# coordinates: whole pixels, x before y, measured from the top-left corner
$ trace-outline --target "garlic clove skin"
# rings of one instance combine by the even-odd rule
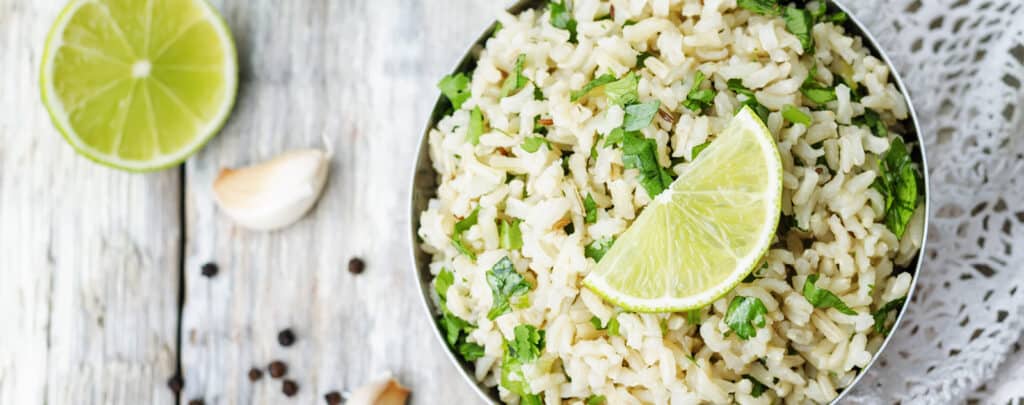
[[[266,231],[280,229],[293,223],[305,215],[319,198],[327,179],[329,164],[329,154],[323,151],[314,149],[302,149],[287,152],[270,160],[254,165],[237,169],[223,169],[213,183],[213,188],[215,199],[220,209],[239,225],[248,229]]]
[[[405,405],[411,390],[398,383],[393,377],[367,384],[353,391],[346,401],[345,405]]]

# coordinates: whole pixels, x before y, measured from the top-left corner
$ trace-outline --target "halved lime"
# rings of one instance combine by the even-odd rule
[[[782,165],[775,141],[768,130],[751,109],[743,108],[731,121],[727,128],[703,151],[671,186],[650,203],[583,281],[585,285],[611,302],[628,310],[644,312],[679,311],[703,307],[728,292],[754,269],[772,242],[781,213]]]
[[[56,20],[48,36],[41,64],[41,84],[42,98],[56,127],[78,152],[100,163],[130,171],[150,171],[178,164],[195,152],[218,131],[231,111],[237,88],[237,64],[235,47],[229,30],[217,12],[204,0],[72,0]]]

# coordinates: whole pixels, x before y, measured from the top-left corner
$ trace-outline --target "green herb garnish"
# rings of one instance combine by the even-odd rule
[[[615,81],[606,84],[604,89],[610,105],[616,105],[623,106],[637,102],[639,100],[638,89],[639,80],[635,73],[631,72],[625,76]]]
[[[520,227],[521,219],[515,219],[511,221],[500,220],[499,227],[499,244],[502,249],[513,250],[520,249],[522,246],[522,239]]]
[[[700,324],[702,315],[701,313],[701,309],[695,309],[687,311],[686,316],[686,322],[690,325],[696,326]]]
[[[470,120],[467,131],[466,139],[473,145],[478,145],[480,136],[484,133],[484,125],[482,112],[478,105],[471,110],[470,116]]]
[[[621,128],[614,128],[605,138],[604,147],[610,147],[616,145],[621,145],[624,139],[625,131]]]
[[[619,323],[617,320],[617,316],[613,315],[609,320],[607,324],[603,325],[602,326],[600,318],[595,316],[590,319],[591,324],[593,325],[596,330],[603,330],[607,331],[608,335],[613,336],[617,336],[619,333]]]
[[[805,9],[791,6],[787,6],[784,10],[783,17],[787,30],[798,38],[802,47],[805,52],[809,52],[813,50],[813,38],[811,34],[811,30],[814,24],[814,20],[809,11]]]
[[[602,395],[592,395],[588,397],[587,397],[585,401],[585,405],[602,405],[606,404],[606,397]]]
[[[742,377],[748,380],[752,383],[751,396],[757,398],[761,396],[765,391],[767,387],[762,383],[753,377],[749,375],[743,375]]]
[[[527,152],[532,153],[536,152],[542,145],[546,145],[551,150],[550,143],[544,137],[538,136],[525,137],[523,144],[521,146],[523,150]]]
[[[711,141],[707,141],[703,143],[695,146],[691,151],[691,161],[695,160],[699,154],[711,144]]]
[[[597,220],[597,205],[595,200],[589,192],[583,201],[585,212],[585,222],[589,224],[595,223]]]
[[[625,113],[623,123],[623,130],[628,131],[638,131],[649,126],[653,120],[653,118],[657,113],[660,106],[660,102],[656,100],[651,102],[630,104],[625,107]]]
[[[797,123],[801,124],[805,126],[809,126],[812,121],[812,116],[808,114],[796,107],[788,104],[782,107],[782,114],[783,118],[792,123]]]
[[[492,320],[501,315],[510,311],[512,305],[520,306],[528,299],[527,295],[531,288],[530,283],[526,281],[524,277],[516,271],[513,264],[507,256],[497,262],[491,269],[486,272],[486,278],[492,292],[493,298],[492,308],[488,313],[488,319]]]
[[[570,33],[569,43],[577,43],[577,21],[573,17],[571,12],[567,7],[565,0],[559,2],[549,1],[550,18],[549,20],[551,25],[557,28],[566,30]]]
[[[714,89],[701,89],[701,85],[705,78],[704,72],[697,71],[693,84],[690,89],[685,100],[683,101],[682,105],[694,112],[699,112],[710,106],[716,93]]]
[[[479,208],[478,206],[470,215],[459,221],[455,225],[453,235],[451,239],[454,247],[461,253],[466,255],[474,261],[476,258],[475,253],[470,249],[462,239],[462,234],[471,227],[477,224],[477,219]]]
[[[911,162],[908,149],[901,138],[895,137],[892,142],[889,149],[883,156],[879,163],[879,175],[872,186],[883,195],[885,202],[885,222],[887,226],[898,238],[902,238],[908,224],[916,208],[918,196],[917,183],[917,173]]]
[[[444,332],[445,339],[449,346],[456,349],[465,360],[470,361],[475,360],[483,355],[483,347],[465,340],[468,336],[475,326],[451,313],[446,306],[447,292],[454,282],[454,277],[452,273],[446,269],[442,269],[434,281],[434,287],[438,294],[440,303],[440,307],[442,315],[438,322]]]
[[[758,102],[754,92],[742,85],[742,79],[734,78],[727,81],[727,88],[739,95],[745,96],[741,100],[740,98],[741,106],[748,106],[756,113],[761,120],[766,122],[769,113],[768,109]]]
[[[800,89],[803,95],[812,101],[818,104],[823,104],[837,99],[836,93],[834,87],[817,82],[816,77],[817,65],[814,65],[805,80]]]
[[[594,89],[603,86],[616,80],[615,76],[609,73],[607,73],[593,79],[580,89],[571,93],[570,101],[574,102],[581,98]]]
[[[594,259],[598,263],[601,259],[614,244],[614,238],[610,237],[607,237],[599,239],[593,241],[585,247],[585,257]]]
[[[641,134],[627,131],[624,135],[622,159],[626,169],[638,169],[640,173],[638,180],[652,199],[670,186],[673,180],[671,172],[659,164],[657,157],[657,145],[654,139],[645,138]]]
[[[736,296],[732,300],[729,305],[724,321],[731,330],[735,332],[738,337],[744,341],[757,335],[757,328],[763,328],[766,324],[765,314],[767,310],[762,301],[758,298],[754,297]]]
[[[528,79],[522,74],[523,66],[525,62],[526,56],[525,54],[520,54],[516,60],[513,71],[505,80],[502,85],[500,96],[503,98],[513,94],[517,91],[522,88],[528,83]]]
[[[737,5],[741,8],[751,11],[758,14],[773,16],[780,15],[782,12],[781,7],[777,4],[777,0],[738,0]]]
[[[888,137],[889,132],[886,124],[879,114],[875,111],[871,109],[865,108],[863,116],[856,117],[852,120],[853,124],[866,126],[871,131],[873,135],[880,137]]]
[[[531,325],[517,325],[513,332],[514,336],[513,340],[505,341],[503,345],[504,352],[502,362],[501,379],[500,383],[502,387],[520,396],[520,404],[527,405],[539,405],[543,403],[540,396],[531,392],[522,369],[524,364],[535,361],[539,356],[545,345],[544,332]]]
[[[905,303],[906,297],[902,297],[888,302],[878,310],[872,313],[874,321],[874,328],[876,332],[883,334],[889,333],[885,325],[888,319],[889,312],[898,311],[903,305]]]
[[[815,284],[820,277],[819,275],[815,274],[807,277],[803,286],[803,295],[807,301],[817,308],[835,308],[840,312],[847,315],[856,315],[856,312],[850,308],[837,296],[829,290],[816,287]]]
[[[446,76],[439,81],[437,86],[450,102],[454,110],[460,109],[463,103],[470,98],[471,94],[469,85],[471,80],[462,72]]]

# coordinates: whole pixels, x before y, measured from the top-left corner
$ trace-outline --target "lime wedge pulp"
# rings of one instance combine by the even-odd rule
[[[725,129],[687,168],[684,173],[650,203],[598,263],[582,283],[609,301],[628,310],[644,312],[682,311],[706,306],[732,289],[757,266],[773,240],[781,214],[782,166],[778,150],[772,135],[752,110],[743,107]]]
[[[205,0],[71,0],[55,22],[47,38],[41,65],[41,96],[56,127],[78,152],[100,163],[131,171],[151,171],[175,165],[183,161],[203,145],[220,129],[232,109],[237,88],[237,63],[235,47],[229,30],[221,17]]]

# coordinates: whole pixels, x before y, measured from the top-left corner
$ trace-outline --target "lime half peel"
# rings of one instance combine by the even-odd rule
[[[57,17],[47,36],[40,67],[41,98],[55,127],[76,152],[99,164],[132,172],[150,172],[178,165],[199,150],[221,130],[234,107],[238,84],[237,52],[230,30],[222,16],[205,0],[71,0]],[[119,125],[121,131],[103,131],[96,128],[101,121],[112,127]],[[127,131],[129,122],[146,127],[150,131]],[[189,52],[199,40],[207,45],[201,52]],[[182,22],[167,18],[168,14],[195,18]],[[126,21],[136,22],[136,27],[122,27]],[[129,98],[121,90],[130,83]],[[102,36],[116,32],[116,38]]]
[[[776,143],[770,131],[750,108],[745,107],[739,111],[726,128],[686,169],[669,188],[652,201],[585,278],[583,284],[608,301],[629,311],[642,312],[663,312],[684,311],[704,307],[728,293],[757,267],[773,241],[781,214],[782,180],[782,163]]]

